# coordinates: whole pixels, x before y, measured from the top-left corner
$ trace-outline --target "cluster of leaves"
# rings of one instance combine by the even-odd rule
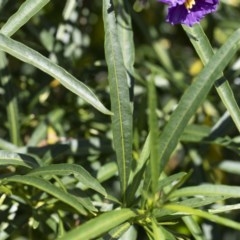
[[[201,240],[209,238],[216,239],[238,239],[240,226],[236,209],[239,209],[240,187],[236,186],[240,181],[239,145],[240,113],[237,102],[238,97],[236,89],[239,83],[239,61],[235,56],[240,46],[240,32],[237,17],[239,13],[239,1],[223,2],[217,14],[202,21],[207,37],[201,25],[174,27],[161,21],[164,17],[163,7],[154,1],[103,0],[99,1],[70,0],[66,1],[30,0],[13,4],[3,0],[0,4],[2,26],[0,33],[1,118],[3,123],[0,129],[0,239],[85,239],[194,239]],[[216,91],[210,91],[214,85]],[[226,228],[237,230],[230,232]],[[219,229],[220,224],[226,227]],[[214,50],[209,42],[214,44]]]

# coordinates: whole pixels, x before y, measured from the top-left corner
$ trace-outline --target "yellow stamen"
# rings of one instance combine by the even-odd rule
[[[188,10],[192,9],[192,7],[196,4],[195,0],[186,0],[184,6],[185,4],[186,9]]]

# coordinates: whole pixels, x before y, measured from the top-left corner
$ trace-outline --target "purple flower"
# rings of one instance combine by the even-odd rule
[[[158,0],[168,5],[169,6],[168,11],[167,22],[171,23],[172,24],[184,24],[190,26],[191,26],[196,23],[197,23],[206,15],[212,12],[216,11],[219,0]]]

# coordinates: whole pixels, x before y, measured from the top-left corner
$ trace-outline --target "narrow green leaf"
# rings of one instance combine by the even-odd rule
[[[82,239],[87,240],[94,239],[114,228],[127,221],[137,216],[137,212],[134,211],[130,209],[119,209],[121,210],[117,210],[104,213],[87,222],[72,230],[67,233],[61,238],[58,240],[77,240]]]
[[[110,231],[108,233],[108,237],[109,235],[110,239],[119,239],[131,226],[132,225],[128,222],[126,222],[124,223],[119,225]]]
[[[103,182],[107,180],[116,175],[117,171],[117,166],[116,162],[110,162],[103,165],[102,165],[97,174],[97,178],[99,182]]]
[[[210,59],[213,54],[214,56],[214,52],[211,45],[200,24],[197,24],[192,27],[183,26],[184,29],[188,35],[193,45],[204,65],[208,64],[207,63]],[[215,84],[216,89],[222,101],[230,114],[238,129],[240,132],[240,110],[228,81],[224,76],[223,73],[219,73],[222,77],[222,78],[216,81]]]
[[[134,225],[130,222],[130,226],[131,225],[128,230],[124,233],[120,239],[122,240],[126,240],[130,239],[133,240],[137,240],[138,238],[138,226]]]
[[[65,232],[64,225],[65,223],[64,218],[61,217],[61,210],[59,210],[56,214],[52,214],[49,218],[46,218],[45,223],[49,228],[50,229],[54,232],[56,237],[55,238],[55,239],[61,237],[64,233]]]
[[[193,197],[182,200],[177,202],[180,206],[181,205],[187,206],[193,208],[197,208],[201,207],[215,203],[219,201],[222,201],[230,197],[218,196],[220,195],[214,196],[206,196],[201,195],[201,197]]]
[[[19,146],[21,142],[20,140],[19,123],[18,108],[17,95],[14,91],[14,87],[12,83],[11,75],[8,71],[8,61],[4,52],[0,51],[0,74],[1,84],[4,90],[4,98],[6,106],[8,119],[8,124],[9,122],[8,129],[9,129],[12,143],[18,146]]]
[[[174,185],[173,183],[171,187],[170,185],[170,190],[167,192],[165,197],[167,198],[167,196],[168,196],[177,189],[181,187],[189,178],[192,174],[192,171],[190,171],[185,175],[184,175],[180,178],[179,179]]]
[[[156,219],[152,218],[151,221],[151,226],[153,234],[153,238],[154,240],[157,239],[166,240],[165,235],[162,230],[163,229],[159,227],[157,223]]]
[[[131,20],[129,1],[125,0],[118,0],[118,7],[117,22],[117,26],[118,34],[122,52],[124,65],[130,75],[128,74],[129,79],[132,75],[133,77],[134,73],[135,51],[133,38],[132,19]],[[131,81],[130,78],[129,81]]]
[[[209,209],[207,210],[211,213],[215,213],[213,214],[217,213],[230,212],[228,211],[238,210],[240,209],[240,205],[239,203],[237,204],[227,205],[221,206],[213,209]]]
[[[240,223],[230,220],[226,218],[211,214],[207,212],[205,212],[201,210],[195,209],[185,206],[171,204],[163,206],[165,209],[172,210],[178,212],[180,212],[186,214],[198,216],[206,219],[213,222],[238,230],[240,230]]]
[[[150,134],[148,134],[147,138],[146,138],[140,154],[140,156],[138,160],[138,164],[135,172],[138,172],[138,170],[142,169],[148,160],[150,155]]]
[[[28,155],[24,154],[16,153],[3,150],[1,150],[0,153],[0,165],[8,165],[19,166],[23,166],[31,169],[39,166],[36,160],[32,157]]]
[[[228,198],[229,197],[215,196],[204,196],[206,195],[199,197],[194,197],[182,200],[183,201],[176,201],[174,198],[174,202],[175,202],[180,206],[185,206],[193,208],[198,208],[212,204],[217,202],[218,201],[222,201]],[[155,208],[153,211],[154,216],[157,218],[170,217],[170,216],[172,213],[172,211],[165,209],[159,208]],[[163,220],[162,218],[161,220]]]
[[[164,188],[168,186],[171,188],[174,185],[182,179],[188,174],[184,172],[180,172],[175,174],[174,174],[166,177],[160,180],[158,184],[158,189],[156,190],[160,191]],[[169,186],[170,185],[172,186]]]
[[[218,185],[204,184],[202,185],[182,188],[175,191],[171,194],[169,198],[184,197],[197,195],[201,196],[218,196],[236,198],[240,198],[240,187],[236,186]]]
[[[136,192],[140,189],[146,192],[147,192],[147,190],[150,186],[146,184],[146,188],[142,188],[141,184],[140,183],[143,179],[144,174],[147,162],[149,158],[150,154],[150,134],[148,134],[138,160],[136,169],[132,172],[131,172],[128,189],[127,190],[127,203],[130,204],[131,204],[135,196]],[[149,179],[144,179],[146,183],[150,183],[151,179],[149,176]]]
[[[160,228],[163,233],[165,237],[165,239],[170,240],[176,240],[176,238],[173,233],[172,233],[165,228],[160,225],[158,227]],[[181,239],[180,237],[179,240]]]
[[[205,237],[203,237],[203,233],[200,226],[199,226],[197,221],[191,216],[186,216],[182,217],[183,222],[184,222],[188,229],[191,233],[193,236],[195,240],[205,240]]]
[[[33,16],[47,4],[50,0],[33,0],[35,1],[30,0],[26,0],[20,7],[16,13],[9,18],[7,22],[3,25],[0,31],[1,31],[1,33],[9,37],[11,36],[27,22],[28,22],[31,17]]]
[[[134,176],[130,182],[129,180],[129,184],[127,189],[126,200],[128,206],[131,206],[137,198],[141,193],[142,191],[147,192],[147,190],[143,188],[142,187],[141,180],[142,182],[144,174],[146,170],[145,164],[144,166],[135,173]],[[149,180],[149,186],[150,184],[150,177]]]
[[[211,45],[209,41],[200,24],[196,24],[192,27],[188,27],[184,25],[182,25],[182,26],[189,38],[195,49],[197,53],[204,65],[206,65],[214,53]]]
[[[192,124],[187,126],[186,127],[181,137],[181,141],[188,142],[200,142],[204,141],[204,138],[207,138],[209,135],[211,131],[211,128],[209,126],[199,125]]]
[[[134,177],[140,173],[145,166],[149,158],[150,154],[150,134],[148,134],[147,138],[146,138],[143,146],[138,160],[137,161],[137,165],[136,169],[132,172],[131,173],[130,178],[130,182],[136,182],[132,179],[136,178]],[[139,185],[139,184],[140,183],[136,184]]]
[[[56,79],[60,81],[61,84],[74,93],[83,99],[101,112],[105,114],[111,114],[111,112],[105,108],[101,102],[100,102],[96,96],[89,88],[74,77],[68,72],[64,69],[50,61],[50,60],[39,53],[23,44],[1,34],[0,35],[0,49],[6,52],[22,61],[30,64],[36,67],[50,75]]]
[[[91,176],[89,172],[79,165],[73,164],[66,164],[62,163],[64,164],[58,164],[50,165],[38,168],[28,173],[28,175],[34,176],[57,175],[61,175],[61,176],[73,174],[79,181],[87,187],[88,187],[100,193],[106,197],[107,197],[107,195],[106,191],[101,185],[98,181],[98,180]]]
[[[157,41],[153,39],[152,40],[152,46],[155,52],[156,53],[160,63],[162,64],[167,71],[167,72],[171,74],[176,73],[172,60],[168,51],[164,45],[161,41]]]
[[[240,110],[237,102],[235,98],[232,90],[229,83],[226,78],[223,77],[223,81],[217,81],[215,84],[216,89],[222,101],[232,118],[239,132],[240,132]]]
[[[157,102],[156,91],[153,79],[149,79],[148,86],[148,96],[149,112],[148,123],[150,131],[150,161],[149,161],[151,181],[151,189],[153,194],[157,193],[157,188],[159,175],[158,156],[159,149],[158,138],[159,134],[157,130],[158,128],[157,115],[156,117]]]
[[[122,193],[123,195],[123,200],[125,203],[125,197],[127,185],[129,177],[132,157],[132,113],[130,99],[129,94],[129,90],[128,75],[125,67],[119,38],[117,30],[115,13],[114,12],[114,6],[111,0],[103,0],[103,15],[105,34],[105,54],[108,67],[109,76],[108,77],[110,86],[111,106],[112,111],[114,114],[112,117],[113,141],[116,152]]]
[[[171,117],[160,136],[160,142],[159,140],[160,148],[159,156],[161,167],[162,172],[171,154],[177,145],[181,135],[183,132],[191,117],[196,111],[207,95],[212,85],[231,59],[235,52],[238,50],[240,42],[240,29],[232,34],[227,41],[216,53],[210,60],[196,79],[192,84],[185,92],[180,101],[177,107],[171,116]]]
[[[58,188],[49,182],[39,177],[29,176],[25,176],[15,175],[15,176],[4,179],[5,182],[15,182],[24,184],[35,187],[51,195],[70,206],[79,212],[80,214],[87,215],[87,213],[80,202],[78,201],[76,197],[70,194],[69,194],[62,190]]]
[[[26,0],[21,6],[16,13],[11,16],[8,20],[2,27],[0,31],[3,34],[9,37],[12,35],[26,23],[33,16],[45,6],[50,0],[38,0],[34,1],[30,0]],[[12,141],[15,145],[20,145],[19,123],[17,98],[11,93],[12,91],[11,82],[9,78],[9,76],[4,77],[6,78],[5,84],[7,88],[8,94],[10,100],[8,101],[7,102],[7,109],[8,117],[10,125],[9,127],[11,135]],[[1,64],[6,63],[6,59],[5,54],[4,55],[1,51]]]

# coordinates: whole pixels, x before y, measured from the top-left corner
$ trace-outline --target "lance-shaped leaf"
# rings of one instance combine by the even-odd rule
[[[56,79],[58,79],[62,85],[83,99],[90,104],[103,113],[108,114],[112,113],[107,109],[104,106],[98,99],[94,93],[86,86],[64,69],[51,61],[36,51],[19,42],[12,39],[0,33],[0,50],[4,51],[17,58],[24,62],[28,63],[36,67],[50,75]]]
[[[104,195],[104,196],[108,196],[105,190],[101,185],[95,178],[91,176],[89,172],[79,165],[73,164],[52,164],[54,165],[45,166],[34,170],[28,173],[28,175],[35,176],[54,175],[59,175],[61,176],[73,174],[79,181],[87,187],[88,187]]]
[[[69,240],[67,239],[76,240],[82,239],[86,240],[95,239],[103,234],[125,222],[128,220],[137,216],[137,213],[130,209],[119,209],[121,210],[117,210],[104,213],[85,223],[65,234],[60,240]]]
[[[236,186],[218,185],[206,184],[202,184],[204,185],[197,186],[187,187],[179,189],[175,191],[171,194],[169,198],[184,197],[197,195],[200,196],[219,196],[227,198],[240,198],[240,187]]]
[[[38,167],[38,164],[36,160],[31,156],[24,154],[16,153],[8,151],[2,150],[0,152],[0,167],[1,165],[5,165],[22,166],[28,168],[34,168]]]
[[[83,215],[87,215],[87,212],[83,206],[80,202],[76,197],[72,195],[67,193],[49,182],[39,177],[29,176],[25,176],[15,175],[15,176],[4,179],[4,182],[15,182],[24,184],[35,187],[53,196],[59,200],[65,203],[73,208]]]
[[[220,75],[220,74],[227,65],[233,56],[239,48],[240,42],[240,29],[232,34],[227,41],[215,54],[209,61],[197,78],[185,92],[180,101],[177,107],[173,113],[169,121],[161,134],[159,143],[160,145],[159,159],[161,167],[160,171],[163,171],[164,167],[166,164],[172,152],[175,148],[184,130],[190,119],[196,111],[197,109],[206,97],[213,84]]]
[[[119,173],[121,184],[122,191],[123,195],[123,199],[125,199],[125,194],[128,181],[129,177],[132,155],[132,113],[130,100],[129,93],[129,88],[128,77],[126,69],[124,65],[123,57],[119,38],[117,30],[115,13],[114,12],[114,6],[111,0],[103,0],[103,16],[105,32],[105,52],[109,75],[108,75],[110,87],[111,103],[111,109],[114,114],[112,117],[113,139],[114,145],[116,151]]]
[[[26,0],[20,7],[17,12],[10,17],[6,23],[2,26],[1,31],[3,34],[10,37],[12,35],[27,22],[28,22],[31,17],[33,16],[45,6],[50,0],[33,0],[35,1],[30,0]]]
[[[192,27],[183,26],[184,29],[188,35],[195,49],[198,54],[204,65],[208,62],[210,58],[214,53],[214,52],[209,41],[202,28],[200,24],[197,24]],[[215,86],[218,93],[221,99],[231,116],[239,131],[240,131],[240,110],[236,100],[235,100],[233,92],[228,81],[225,76],[221,73],[222,78],[219,80],[215,82]]]
[[[198,209],[194,209],[190,207],[186,206],[179,205],[175,204],[171,204],[163,206],[166,209],[171,210],[185,214],[189,215],[193,215],[201,217],[213,222],[238,230],[240,230],[240,225],[239,223],[226,218],[211,214]]]

